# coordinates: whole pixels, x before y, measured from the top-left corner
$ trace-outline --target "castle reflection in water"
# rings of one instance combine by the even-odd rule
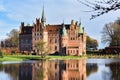
[[[41,61],[32,61],[12,63],[0,63],[0,80],[96,80],[96,78],[99,78],[99,80],[120,80],[120,63],[118,58],[118,60],[104,59],[90,59],[86,60],[59,60]]]
[[[58,61],[46,61],[36,62],[31,64],[27,63],[29,64],[24,63],[26,64],[21,64],[19,68],[19,80],[86,80],[86,61],[84,60],[67,60],[65,61],[62,60]]]

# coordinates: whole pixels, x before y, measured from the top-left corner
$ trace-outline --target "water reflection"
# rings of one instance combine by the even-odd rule
[[[0,71],[4,70],[3,69],[3,64],[0,64]]]
[[[103,61],[102,64],[96,63],[90,63],[85,61],[87,60],[58,60],[56,61],[38,61],[26,63],[27,62],[19,63],[4,64],[0,64],[0,80],[97,80],[95,79],[104,80],[120,80],[120,63],[118,62],[104,63]]]
[[[92,63],[88,63],[86,64],[87,72],[86,70],[87,76],[88,76],[92,74],[97,72],[98,71],[98,67],[97,63],[94,63],[90,64]]]
[[[4,73],[7,73],[10,77],[10,79],[8,80],[16,80],[17,79],[18,80],[19,75],[18,77],[19,71],[19,64],[5,64],[4,66],[3,64],[3,69]]]
[[[118,62],[114,63],[106,64],[106,67],[107,65],[110,69],[112,73],[111,76],[111,80],[120,80],[120,62]]]
[[[5,75],[7,73],[9,75],[9,79],[7,79],[8,80],[86,80],[86,61],[84,60],[62,60],[58,61],[43,61],[37,62],[27,63],[11,64],[0,64],[0,72],[4,72]],[[6,77],[5,79],[2,79],[2,80],[6,80]],[[0,78],[1,79],[1,77]]]

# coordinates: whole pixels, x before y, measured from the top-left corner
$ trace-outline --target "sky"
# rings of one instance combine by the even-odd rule
[[[7,38],[7,33],[8,33],[13,29],[18,29],[18,31],[22,21],[23,22],[24,22],[26,26],[29,22],[30,25],[32,25],[34,21],[35,23],[36,18],[41,18],[42,10],[44,4],[44,8],[46,19],[46,23],[49,24],[60,24],[64,21],[65,24],[70,24],[72,19],[75,21],[79,21],[81,19],[82,24],[85,28],[86,33],[91,37],[98,40],[99,44],[99,48],[103,48],[107,45],[102,43],[101,42],[101,33],[103,28],[105,24],[112,22],[113,22],[119,18],[120,16],[120,10],[114,11],[115,12],[110,12],[101,16],[98,17],[92,20],[90,20],[90,16],[94,13],[84,12],[85,11],[89,10],[89,8],[81,4],[76,0],[0,0],[0,40],[5,40],[3,39]]]

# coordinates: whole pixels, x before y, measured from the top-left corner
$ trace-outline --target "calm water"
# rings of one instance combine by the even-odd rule
[[[16,62],[4,62],[0,63],[0,80],[120,80],[120,60],[114,59],[88,59],[86,60],[59,60],[53,61],[55,60],[47,61],[34,61]]]

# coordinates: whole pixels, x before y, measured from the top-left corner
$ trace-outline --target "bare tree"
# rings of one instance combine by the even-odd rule
[[[120,19],[116,20],[115,22],[111,23],[105,25],[102,32],[102,42],[105,43],[106,43],[111,46],[120,46]]]
[[[99,0],[95,1],[91,0],[91,1],[86,0],[82,1],[83,0],[77,0],[77,1],[86,6],[92,9],[89,11],[85,11],[88,12],[97,12],[95,14],[91,15],[91,18],[89,19],[93,19],[99,16],[109,12],[111,11],[115,11],[119,9],[120,9],[120,0],[101,0],[97,1]]]

